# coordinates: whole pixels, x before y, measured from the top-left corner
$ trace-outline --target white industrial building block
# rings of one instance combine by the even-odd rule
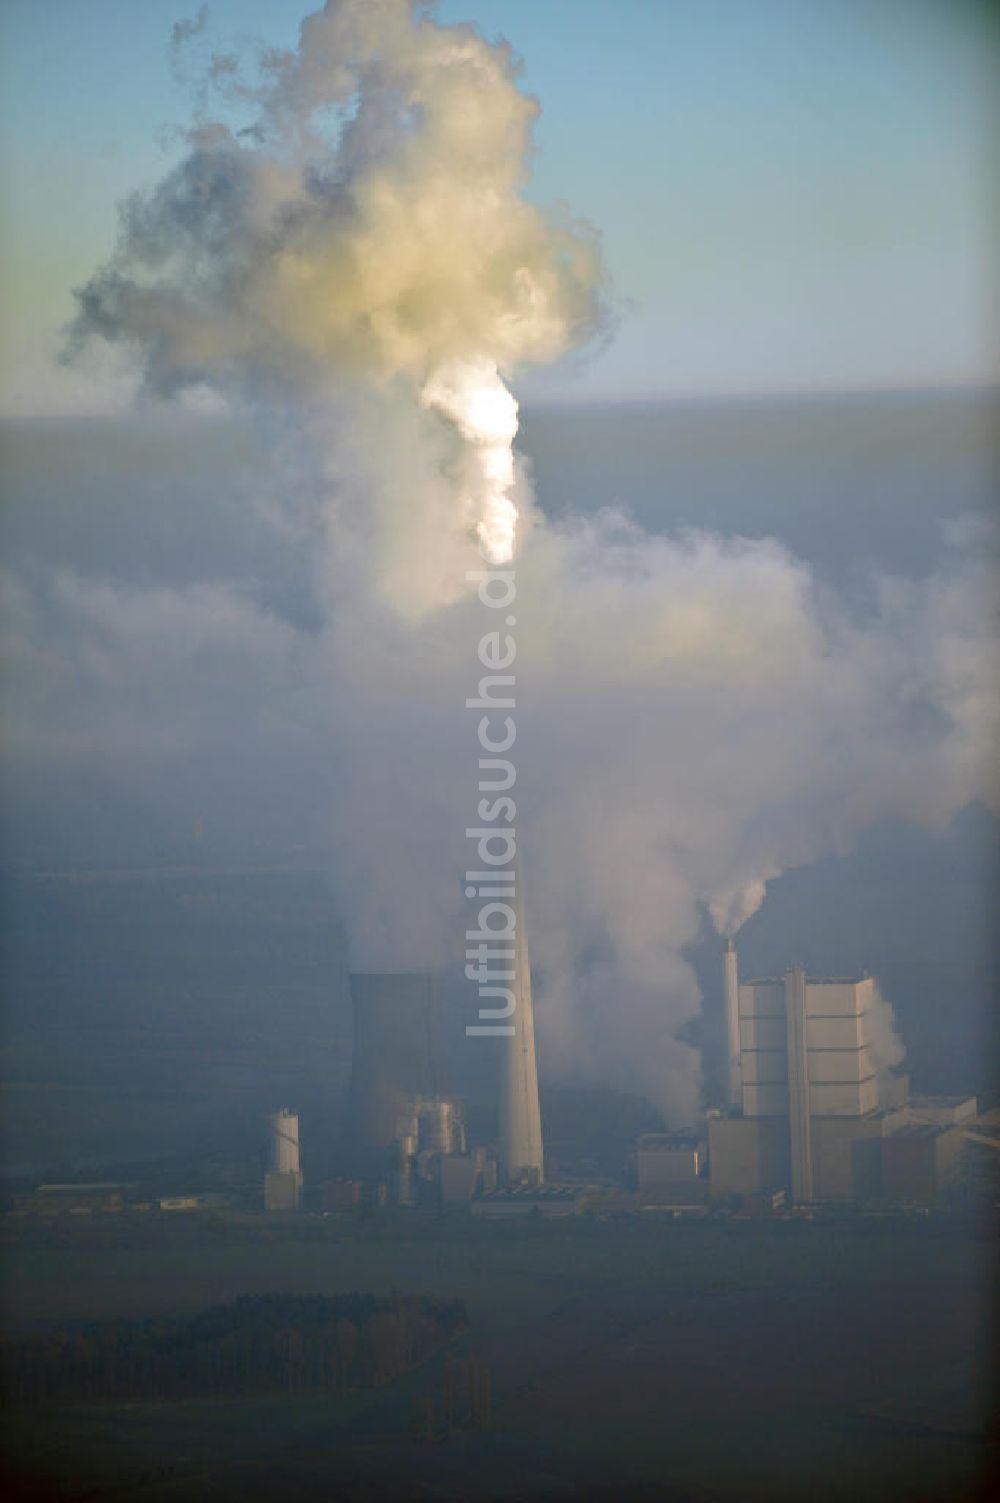
[[[842,1083],[856,1084],[875,1075],[875,1069],[867,1048],[856,1048],[852,1050],[808,1049],[808,1074],[810,1083],[819,1084]]]
[[[880,1106],[875,1066],[868,1045],[868,1032],[878,996],[872,978],[856,980],[806,980],[804,995],[804,1044],[807,1082],[810,1088],[810,1115],[864,1115]],[[742,1098],[743,1113],[748,1116],[788,1116],[788,1021],[784,981],[769,979],[739,985]]]
[[[818,1116],[864,1116],[879,1109],[879,1094],[877,1078],[872,1077],[867,1080],[857,1083],[816,1084],[811,1089],[812,1112]]]
[[[778,1015],[761,1017],[741,1017],[740,1030],[742,1052],[757,1050],[777,1050],[785,1052],[786,1046],[784,1012]]]
[[[744,1083],[743,1092],[743,1114],[747,1117],[772,1116],[788,1116],[788,1092],[787,1083],[778,1084],[754,1085]]]
[[[806,1013],[810,1016],[858,1015],[870,1009],[875,1003],[875,984],[871,977],[858,980],[811,980],[806,983]]]
[[[712,1195],[751,1194],[787,1186],[797,1201],[878,1195],[882,1141],[906,1128],[910,1115],[907,1077],[878,1073],[876,1040],[881,1000],[876,982],[871,977],[810,979],[796,966],[783,977],[738,983],[742,1116],[732,1112],[709,1119]],[[942,1106],[939,1098],[926,1106],[926,1120],[936,1127],[939,1120],[955,1123],[971,1106],[957,1097]],[[736,957],[727,950],[724,986],[729,988]]]
[[[741,1018],[784,1017],[785,1011],[783,983],[779,980],[769,980],[739,984],[739,1005]]]
[[[757,1050],[743,1055],[742,1072],[744,1087],[768,1084],[784,1085],[787,1091],[787,1051]]]
[[[857,1049],[863,1045],[867,1036],[866,1013],[836,1016],[807,1016],[806,1030],[809,1049]]]

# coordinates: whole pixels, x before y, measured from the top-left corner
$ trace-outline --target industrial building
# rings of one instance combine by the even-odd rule
[[[351,1211],[360,1204],[362,1187],[358,1181],[346,1179],[331,1179],[323,1182],[320,1187],[320,1205],[324,1213]]]
[[[962,1136],[955,1125],[976,1112],[975,1099],[929,1098],[909,1102],[908,1079],[879,1064],[879,1014],[885,1008],[873,977],[808,979],[802,967],[793,967],[782,977],[739,983],[735,947],[730,939],[724,949],[723,974],[728,1054],[725,1110],[709,1116],[710,1185],[713,1199],[766,1195],[785,1189],[795,1203],[863,1199],[935,1199],[946,1180]]]
[[[658,1134],[641,1136],[636,1151],[636,1175],[639,1203],[644,1206],[684,1206],[702,1203],[708,1199],[707,1145],[696,1137],[684,1134]]]
[[[940,1187],[954,1171],[963,1142],[961,1127],[916,1123],[910,1123],[886,1139],[881,1146],[881,1193],[883,1198],[917,1204],[932,1204],[937,1198]]]
[[[483,1147],[478,1147],[470,1153],[444,1158],[440,1161],[439,1170],[440,1196],[442,1205],[455,1205],[469,1202],[475,1196],[495,1191],[498,1184],[498,1167],[496,1158]]]
[[[413,1098],[399,1124],[391,1155],[394,1200],[399,1204],[414,1204],[434,1198],[439,1185],[442,1165],[456,1156],[465,1156],[466,1136],[461,1103],[456,1099],[440,1097]]]
[[[116,1182],[98,1182],[73,1184],[43,1183],[32,1192],[15,1198],[15,1208],[19,1213],[45,1216],[119,1213],[125,1208],[127,1192],[133,1187]]]
[[[567,1187],[524,1182],[506,1186],[475,1196],[471,1203],[472,1215],[498,1219],[505,1219],[534,1213],[547,1218],[579,1215],[582,1209],[583,1197],[579,1192]]]

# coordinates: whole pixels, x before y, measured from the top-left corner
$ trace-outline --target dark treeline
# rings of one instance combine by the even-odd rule
[[[243,1296],[231,1305],[215,1307],[187,1321],[116,1321],[48,1331],[43,1336],[4,1341],[0,1349],[3,1395],[8,1404],[88,1400],[173,1399],[290,1390],[373,1387],[390,1381],[439,1347],[467,1323],[462,1301],[396,1296],[386,1299],[354,1292],[334,1297],[281,1295]]]

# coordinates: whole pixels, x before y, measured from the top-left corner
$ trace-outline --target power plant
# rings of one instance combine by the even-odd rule
[[[929,1162],[945,1170],[962,1143],[958,1123],[976,1112],[975,1099],[910,1098],[908,1078],[885,1066],[879,1059],[880,1017],[885,1007],[874,978],[808,978],[802,966],[793,966],[781,977],[739,982],[735,944],[728,939],[723,953],[723,983],[728,1051],[725,1112],[711,1112],[707,1123],[712,1197],[771,1195],[786,1191],[794,1203],[880,1198],[893,1183],[893,1165],[902,1161],[901,1134],[912,1140],[915,1126],[924,1148],[908,1148],[909,1163],[922,1151]]]
[[[707,1214],[712,1205],[805,1206],[815,1202],[932,1202],[948,1180],[977,1108],[975,1098],[911,1097],[908,1077],[890,1066],[895,1040],[890,1013],[873,977],[811,977],[797,964],[780,976],[741,981],[735,942],[727,938],[721,956],[726,1068],[720,1094],[725,1103],[681,1131],[644,1133],[634,1150],[635,1191],[563,1178],[545,1185],[530,966],[523,888],[518,879],[507,916],[509,933],[495,977],[506,983],[495,991],[506,998],[500,1035],[496,1145],[470,1143],[463,1104],[443,1079],[438,978],[417,972],[351,974],[354,1049],[341,1168],[352,1177],[325,1182],[318,1191],[324,1205],[341,1210],[365,1199],[402,1206],[466,1205],[486,1215],[561,1214],[595,1203],[622,1210],[631,1196],[635,1208]],[[265,1208],[274,1212],[299,1209],[302,1192],[298,1115],[284,1107],[269,1117],[269,1168],[265,1178]]]

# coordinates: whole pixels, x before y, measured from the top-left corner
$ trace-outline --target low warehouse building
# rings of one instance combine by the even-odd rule
[[[708,1193],[706,1145],[701,1141],[685,1134],[645,1134],[639,1141],[636,1153],[636,1172],[640,1203],[650,1205],[690,1205],[707,1199]]]
[[[931,1124],[913,1124],[884,1139],[881,1145],[881,1194],[884,1199],[929,1206],[936,1201],[955,1169],[963,1140],[962,1130],[957,1126],[939,1126]]]

